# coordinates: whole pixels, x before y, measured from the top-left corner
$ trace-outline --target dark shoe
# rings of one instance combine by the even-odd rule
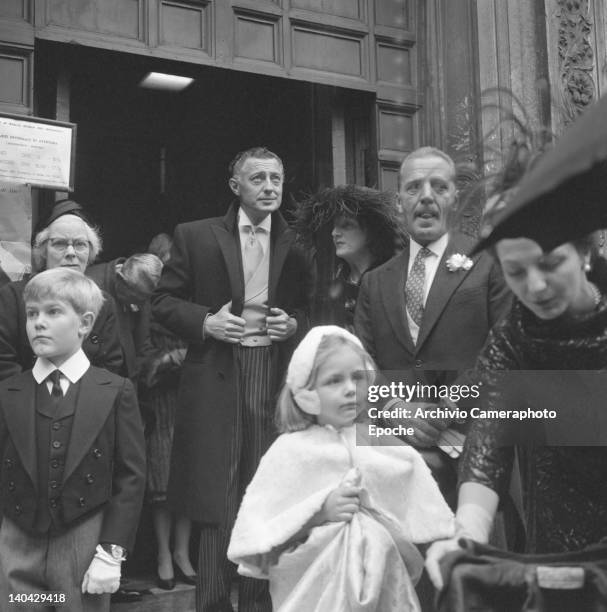
[[[111,596],[111,603],[130,603],[137,602],[142,600],[142,595],[140,591],[130,589],[120,588],[115,592]]]
[[[190,575],[186,575],[176,562],[173,562],[176,578],[182,582],[186,584],[192,585],[196,585],[197,576],[196,574]]]
[[[157,585],[160,589],[167,590],[171,590],[175,589],[176,581],[174,577],[169,579],[163,579],[158,576],[157,575],[156,581]]]

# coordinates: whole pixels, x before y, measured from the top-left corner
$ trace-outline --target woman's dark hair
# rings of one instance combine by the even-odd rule
[[[331,188],[325,188],[297,203],[294,213],[294,228],[300,241],[306,246],[311,248],[318,247],[318,241],[328,236],[337,218],[344,217],[354,219],[366,233],[369,250],[373,259],[373,266],[379,265],[393,256],[404,245],[404,234],[400,226],[396,213],[395,196],[386,192],[356,185],[344,185]]]

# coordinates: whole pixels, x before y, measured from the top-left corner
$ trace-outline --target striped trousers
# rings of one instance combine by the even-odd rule
[[[230,447],[230,462],[225,505],[226,529],[210,525],[203,525],[201,531],[198,564],[198,582],[196,592],[196,612],[221,612],[232,611],[230,600],[231,583],[235,575],[235,566],[227,558],[227,550],[232,529],[243,493],[254,474],[260,459],[275,438],[275,429],[273,419],[275,408],[274,386],[272,378],[271,347],[249,347],[235,346],[234,351],[238,375],[237,396],[237,406],[235,412],[234,432]],[[267,581],[240,577],[239,583],[238,612],[271,612],[272,608]]]
[[[103,520],[103,512],[99,511],[59,534],[33,535],[24,531],[9,519],[4,517],[0,531],[0,610],[19,612],[51,612],[55,610],[62,612],[108,612],[110,608],[110,595],[82,594],[81,587],[84,575],[94,556]],[[43,592],[57,592],[65,595],[65,601],[54,606],[44,605],[10,603],[9,594],[39,594]]]

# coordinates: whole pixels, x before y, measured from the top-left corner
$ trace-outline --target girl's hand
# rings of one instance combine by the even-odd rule
[[[327,522],[350,522],[354,514],[358,512],[360,508],[360,487],[354,485],[349,482],[344,482],[331,492],[327,497],[318,515],[319,524],[323,524]]]
[[[439,563],[443,556],[447,553],[461,548],[458,543],[459,537],[449,539],[436,541],[427,549],[425,565],[429,576],[436,589],[440,591],[444,586]]]

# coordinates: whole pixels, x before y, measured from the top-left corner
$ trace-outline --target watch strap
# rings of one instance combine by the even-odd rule
[[[119,545],[112,544],[106,543],[101,543],[101,546],[113,559],[122,561],[126,560],[127,553],[125,548]]]

